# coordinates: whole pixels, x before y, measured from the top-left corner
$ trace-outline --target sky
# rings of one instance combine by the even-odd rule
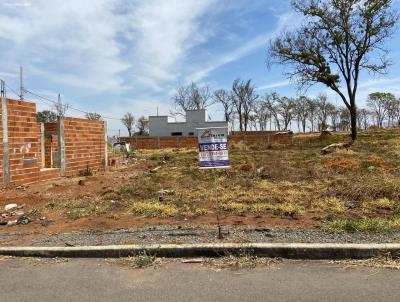
[[[58,94],[72,108],[98,113],[115,119],[107,119],[109,135],[116,134],[119,128],[124,135],[125,129],[119,120],[128,110],[136,117],[157,114],[167,115],[173,108],[172,96],[179,85],[185,85],[193,81],[201,85],[208,84],[212,89],[229,88],[235,78],[251,79],[260,95],[273,92],[288,96],[306,95],[314,96],[324,91],[333,103],[341,106],[341,101],[334,93],[319,84],[305,92],[300,90],[284,76],[285,68],[281,66],[266,67],[268,41],[283,31],[295,28],[302,23],[302,17],[292,11],[290,1],[278,0],[110,0],[0,0],[0,78],[6,81],[9,97],[16,97],[14,91],[18,93],[19,81],[19,65],[24,67],[24,86],[28,90],[55,101]],[[385,76],[362,74],[358,99],[360,104],[364,103],[369,93],[377,91],[391,92],[400,97],[400,30],[397,30],[393,38],[387,42],[393,64]],[[28,94],[24,98],[37,102],[38,110],[52,109],[50,103]],[[209,114],[213,120],[222,119],[223,111],[218,105],[209,108]],[[81,117],[81,112],[69,108],[67,115]],[[400,9],[400,0],[396,0],[394,5]]]

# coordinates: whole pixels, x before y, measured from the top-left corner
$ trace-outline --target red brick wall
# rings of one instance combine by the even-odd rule
[[[167,137],[125,137],[121,138],[121,141],[130,142],[132,149],[151,149],[174,148],[186,148],[197,147],[198,141],[198,137],[171,136]],[[246,133],[242,132],[238,132],[233,135],[229,135],[228,141],[233,142],[238,142],[243,141],[249,143],[257,143],[261,142],[270,143],[274,143],[291,144],[293,137],[293,133],[288,133],[278,134],[280,133],[275,131],[271,132],[262,132],[258,131],[256,132],[248,132]]]
[[[231,135],[243,135],[250,136],[267,135],[276,135],[274,134],[280,133],[291,132],[289,131],[233,131],[232,130]]]
[[[36,104],[31,102],[12,100],[7,100],[8,110],[8,126],[10,158],[10,186],[33,183],[39,181],[53,179],[59,177],[60,173],[58,169],[49,169],[41,170],[41,127],[36,118]],[[73,118],[65,118],[64,123],[64,128],[66,159],[66,171],[67,175],[77,175],[81,171],[88,167],[93,171],[103,170],[105,154],[104,131],[104,122]],[[46,167],[50,168],[50,149],[54,152],[58,150],[57,123],[45,123],[45,137],[47,136],[48,143],[44,145],[47,148],[45,157]],[[2,164],[3,160],[2,129],[1,120],[0,122],[0,187],[2,186],[3,178]],[[49,142],[49,134],[53,135],[51,145]],[[1,112],[1,99],[0,101],[0,114]]]
[[[121,138],[121,141],[130,142],[131,148],[136,149],[149,149],[176,148],[180,148],[197,147],[197,137],[188,137],[178,136],[172,137],[133,137]]]
[[[97,171],[104,170],[105,150],[104,132],[105,126],[103,121],[94,121],[85,119],[71,118],[64,118],[64,132],[65,142],[66,164],[66,172],[67,176],[79,175],[81,171],[86,170],[88,167],[92,172]]]
[[[15,185],[36,182],[39,178],[39,172],[41,165],[40,140],[40,125],[36,120],[36,104],[23,101],[8,100],[8,131],[10,162],[10,183]]]
[[[56,177],[48,173],[43,175],[40,171],[41,165],[40,130],[40,125],[36,120],[36,104],[30,102],[7,99],[8,117],[8,129],[10,172],[10,186],[33,183],[38,181]],[[2,133],[2,125],[0,121],[0,187],[2,186],[3,178],[3,156]],[[1,99],[0,101],[0,114],[1,112]]]

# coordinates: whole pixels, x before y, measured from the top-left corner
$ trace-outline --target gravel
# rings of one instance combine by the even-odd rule
[[[381,234],[353,233],[334,233],[328,230],[316,229],[297,229],[254,227],[223,227],[224,238],[221,240],[217,239],[217,228],[214,226],[188,226],[183,227],[169,226],[153,226],[142,228],[137,228],[123,229],[112,231],[102,231],[94,230],[83,232],[73,232],[44,235],[32,233],[28,233],[22,234],[18,233],[0,234],[0,245],[3,246],[21,245],[26,246],[84,246],[132,244],[191,243],[202,243],[225,242],[243,243],[256,242],[295,243],[393,243],[400,242],[400,232],[396,232]]]

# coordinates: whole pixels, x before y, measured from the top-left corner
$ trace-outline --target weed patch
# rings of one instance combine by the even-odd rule
[[[162,218],[171,217],[177,216],[179,212],[178,211],[177,207],[173,205],[168,205],[157,202],[135,202],[130,208],[128,212],[128,213],[136,216],[151,217],[158,217]]]
[[[329,228],[333,231],[340,232],[342,231],[352,233],[360,232],[361,233],[386,233],[398,230],[400,229],[400,219],[373,218],[371,219],[364,218],[362,219],[353,220],[347,219],[342,219],[336,220],[330,223]]]

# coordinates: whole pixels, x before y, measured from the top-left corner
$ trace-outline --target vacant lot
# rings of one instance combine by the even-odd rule
[[[138,151],[128,160],[122,161],[107,174],[59,180],[55,182],[32,185],[25,190],[14,190],[1,193],[0,207],[10,203],[25,204],[25,211],[35,221],[25,226],[0,227],[0,232],[38,230],[43,233],[67,230],[94,229],[110,229],[159,224],[215,224],[217,208],[214,189],[214,179],[218,177],[221,221],[226,225],[255,225],[312,228],[316,227],[327,228],[333,231],[364,232],[388,232],[400,228],[400,129],[388,130],[371,130],[360,134],[359,140],[349,149],[339,150],[326,156],[320,153],[321,148],[332,143],[349,141],[348,134],[338,134],[322,138],[315,134],[297,136],[293,145],[239,144],[230,146],[231,170],[203,171],[198,169],[197,150],[176,150]],[[84,184],[78,185],[79,179],[85,179]]]

